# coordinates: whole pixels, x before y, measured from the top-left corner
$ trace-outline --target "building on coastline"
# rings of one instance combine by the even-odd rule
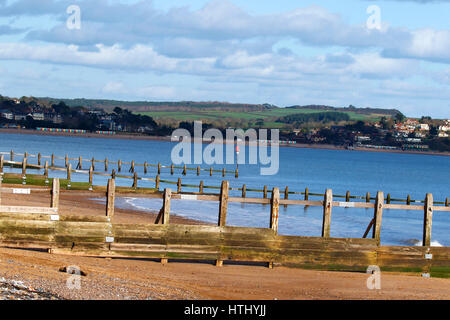
[[[44,113],[40,112],[34,112],[28,115],[29,116],[30,116],[34,119],[32,120],[39,121],[44,121],[45,119]]]
[[[8,110],[1,110],[0,112],[0,116],[4,118],[9,120],[13,120],[14,118],[14,114]]]
[[[15,113],[14,115],[14,119],[15,121],[19,121],[26,120],[26,119],[28,115],[24,113]]]
[[[61,115],[56,113],[44,113],[44,121],[48,121],[53,123],[56,124],[61,124],[63,121],[63,119]]]

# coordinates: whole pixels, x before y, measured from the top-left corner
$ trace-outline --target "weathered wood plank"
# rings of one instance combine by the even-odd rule
[[[424,216],[423,237],[423,246],[425,246],[429,247],[431,243],[431,231],[432,227],[433,205],[433,197],[430,193],[426,195],[426,196],[424,208]]]
[[[0,206],[0,213],[20,213],[41,214],[45,214],[54,215],[58,213],[58,212],[57,208],[39,207],[33,207],[13,206]]]
[[[333,201],[332,189],[327,189],[325,193],[323,205],[323,214],[322,233],[322,237],[327,238],[331,237],[330,236],[331,216]]]

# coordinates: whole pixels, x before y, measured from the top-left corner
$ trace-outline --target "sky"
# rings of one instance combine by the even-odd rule
[[[321,104],[339,107],[351,105],[359,107],[396,108],[411,117],[430,116],[437,118],[450,118],[450,0],[390,0],[380,1],[360,0],[328,1],[276,0],[155,0],[151,1],[65,0],[0,0],[0,94],[12,97],[30,96],[64,98],[88,98],[149,101],[217,101],[241,103],[270,103],[281,107],[296,105]],[[68,8],[75,5],[79,8],[79,17]]]

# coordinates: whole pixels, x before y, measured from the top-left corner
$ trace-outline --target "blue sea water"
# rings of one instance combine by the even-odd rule
[[[232,187],[241,187],[244,183],[248,188],[261,189],[265,184],[270,189],[278,186],[282,191],[287,185],[290,191],[303,192],[307,186],[312,193],[323,193],[327,188],[331,188],[334,194],[344,195],[348,189],[354,195],[364,196],[368,192],[374,197],[378,190],[391,194],[392,198],[406,199],[408,193],[412,199],[424,200],[426,193],[432,193],[436,201],[444,201],[446,197],[450,197],[450,158],[442,156],[337,150],[308,149],[283,147],[280,150],[279,173],[273,176],[262,176],[258,165],[239,165],[239,179],[230,174],[226,175]],[[74,158],[81,157],[88,159],[109,160],[142,163],[147,160],[149,164],[171,164],[171,152],[175,144],[170,142],[143,140],[135,140],[13,134],[0,133],[0,151],[8,152],[12,149],[18,153],[27,152],[31,154],[56,155],[62,157],[67,154]],[[384,210],[381,235],[381,243],[393,245],[415,244],[422,237],[423,213],[419,211]],[[322,220],[322,208],[318,207],[288,206],[286,209],[283,205],[280,209],[279,233],[289,235],[320,236]],[[361,237],[373,216],[373,209],[333,208],[331,231],[333,237]],[[229,203],[227,224],[237,226],[269,227],[269,206],[250,204]],[[173,214],[214,223],[217,221],[218,202],[205,202],[173,200],[171,207]],[[433,217],[432,240],[436,245],[450,246],[450,212],[435,212]],[[137,207],[144,210],[154,211],[161,208],[161,200],[138,198],[122,198],[116,204],[125,208]],[[205,185],[219,186],[222,180],[221,174],[215,172],[212,178],[203,170],[198,178],[195,171],[188,171],[188,176],[182,176],[182,184],[198,184],[201,179]],[[170,169],[163,169],[160,179],[176,181],[181,174],[180,170],[175,171],[175,176],[170,176]],[[75,181],[87,181],[86,174],[73,174],[71,178]],[[107,178],[100,176],[94,176],[94,184],[105,184]],[[117,179],[117,185],[130,185],[133,181],[125,179]],[[145,177],[154,178],[158,171],[153,166]],[[140,186],[154,187],[154,182],[139,181]],[[261,193],[247,192],[247,197],[261,197]],[[218,165],[229,170],[235,170],[237,165]],[[55,171],[50,175],[64,177],[64,172]],[[143,167],[137,167],[139,177],[144,176]],[[176,188],[176,186],[162,183],[161,188]],[[303,199],[300,195],[289,195],[289,199]],[[64,160],[57,160],[56,165],[63,166]],[[321,197],[310,197],[310,200],[321,200]],[[183,191],[196,191],[196,189],[183,188]],[[128,166],[123,166],[123,172],[128,172]],[[84,170],[90,165],[86,161]],[[74,169],[77,162],[72,160]],[[201,168],[210,168],[206,164]],[[230,194],[239,195],[239,191]],[[115,166],[109,165],[110,170]],[[31,163],[37,159],[30,159]]]

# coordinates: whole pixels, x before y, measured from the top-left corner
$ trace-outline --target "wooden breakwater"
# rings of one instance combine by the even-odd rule
[[[22,163],[25,162],[32,169],[43,169],[46,167],[54,170],[72,168],[76,170],[81,170],[84,168],[94,171],[101,171],[108,172],[110,169],[115,172],[127,171],[134,174],[136,173],[138,167],[142,167],[144,175],[145,174],[149,173],[150,169],[154,167],[157,171],[157,174],[160,175],[163,169],[170,170],[170,174],[173,175],[179,173],[185,176],[190,172],[194,172],[198,176],[200,176],[201,172],[207,172],[211,177],[215,173],[220,173],[224,177],[228,174],[234,175],[237,179],[239,177],[239,173],[238,169],[233,171],[225,170],[225,168],[220,169],[208,168],[182,166],[166,165],[160,163],[154,164],[147,161],[140,163],[133,161],[126,162],[121,160],[111,161],[106,158],[103,160],[96,159],[92,157],[88,159],[81,156],[77,157],[70,157],[68,154],[63,157],[53,155],[31,154],[26,152],[22,153],[16,153],[12,150],[9,152],[1,152],[0,154],[4,156],[2,161],[6,161],[5,156],[9,156],[10,162],[14,162],[15,156],[22,157]],[[56,166],[56,160],[64,160],[64,166]],[[29,162],[32,158],[36,159],[35,164]],[[76,166],[72,165],[71,161],[76,161]]]
[[[450,247],[431,247],[432,218],[435,212],[450,212],[450,208],[436,205],[431,194],[427,194],[423,205],[409,205],[387,204],[381,191],[377,195],[375,203],[334,201],[332,190],[326,190],[323,201],[281,199],[278,187],[272,190],[270,199],[229,197],[229,181],[223,181],[219,195],[197,195],[177,193],[167,189],[149,196],[162,199],[162,207],[154,224],[127,224],[115,222],[114,206],[116,193],[114,178],[107,182],[105,216],[59,215],[60,184],[58,179],[53,179],[51,189],[46,190],[52,194],[49,208],[0,206],[0,245],[21,248],[44,248],[54,253],[89,256],[110,257],[155,258],[165,263],[172,259],[214,260],[219,267],[226,261],[252,261],[268,263],[269,268],[275,265],[299,266],[338,270],[365,270],[368,266],[376,265],[385,270],[405,270],[450,276]],[[383,213],[387,209],[420,210],[423,214],[423,246],[384,246],[380,245]],[[321,234],[316,237],[278,235],[280,205],[319,206],[323,208],[323,220]],[[187,201],[214,201],[218,202],[217,225],[182,225],[170,223],[171,199],[179,199]],[[331,238],[332,222],[332,212],[334,207],[361,208],[373,209],[373,216],[361,238]],[[227,225],[227,209],[230,202],[245,203],[261,203],[269,206],[266,228],[231,227]],[[28,193],[12,188],[1,188],[3,197],[16,193]],[[371,238],[363,238],[369,234]]]
[[[220,186],[205,185],[201,180],[198,185],[182,183],[182,178],[179,178],[175,181],[160,178],[162,165],[158,164],[158,170],[155,178],[143,177],[139,177],[133,162],[129,163],[123,163],[118,167],[122,168],[122,164],[130,164],[129,172],[135,173],[131,176],[117,174],[114,168],[111,173],[96,172],[94,167],[95,159],[89,160],[92,166],[87,170],[78,169],[82,166],[78,165],[76,170],[72,166],[66,159],[77,160],[80,165],[82,158],[57,158],[60,159],[65,159],[66,166],[62,167],[54,166],[55,158],[52,154],[51,167],[47,160],[43,166],[38,158],[38,164],[33,164],[28,161],[29,154],[16,154],[11,151],[10,156],[10,160],[5,160],[5,153],[0,153],[0,173],[3,173],[4,166],[22,168],[22,179],[23,184],[27,184],[27,169],[43,170],[44,176],[49,178],[49,170],[60,171],[66,172],[66,180],[70,182],[74,173],[87,175],[87,182],[91,190],[93,186],[93,176],[102,176],[114,179],[125,179],[132,180],[131,188],[137,189],[139,181],[154,183],[154,189],[160,190],[162,184],[175,185],[178,193],[182,192],[182,188],[189,188],[191,193],[193,193],[192,189],[198,189],[198,194],[209,194],[207,190],[220,190]],[[247,197],[247,192],[260,193],[264,199],[268,199],[272,191],[268,189],[267,184],[262,188],[248,188],[245,183],[240,187],[230,187],[230,191],[237,191],[241,192],[242,199]],[[288,200],[290,195],[302,196],[306,202],[312,197],[323,197],[324,193],[317,193],[311,192],[307,186],[304,191],[293,191],[287,186],[281,191],[285,200]],[[335,198],[345,199],[345,203],[353,200],[364,200],[367,204],[377,199],[368,192],[364,195],[352,195],[348,190],[345,195],[334,195]],[[385,199],[386,203],[390,204],[394,202],[405,203],[409,205],[417,203],[424,203],[424,200],[417,200],[413,199],[408,194],[405,199],[393,198],[389,192]],[[435,204],[442,204],[448,207],[450,206],[450,201],[448,197],[443,201],[435,201]],[[14,155],[23,156],[22,162],[13,161]],[[222,177],[227,173],[224,169],[221,171],[216,169],[216,172],[222,172]],[[187,172],[186,166],[177,168],[183,168],[183,176]],[[171,175],[174,175],[173,165],[171,165]],[[212,168],[208,170],[211,177],[213,173]],[[199,166],[196,170],[199,177],[200,173]],[[236,179],[239,173],[236,170]],[[147,174],[146,170],[143,174]]]

